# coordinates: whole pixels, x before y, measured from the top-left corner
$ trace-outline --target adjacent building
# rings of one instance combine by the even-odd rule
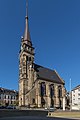
[[[18,105],[18,91],[14,90],[11,90],[0,87],[0,105],[6,106],[13,105]]]
[[[34,63],[35,55],[35,51],[34,53],[35,48],[33,46],[30,35],[29,28],[28,19],[28,15],[26,15],[25,19],[26,23],[25,27],[25,31],[24,35],[21,39],[21,48],[19,54],[19,106],[35,107],[39,108],[52,107],[60,108],[63,107],[63,98],[65,95],[65,83],[64,81],[55,70],[50,69],[38,64]]]
[[[72,91],[72,109],[79,110],[80,110],[80,85],[76,86]]]

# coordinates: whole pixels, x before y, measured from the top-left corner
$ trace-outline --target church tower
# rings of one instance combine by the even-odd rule
[[[28,91],[32,88],[32,84],[34,81],[34,74],[33,76],[34,72],[33,66],[34,60],[34,49],[32,44],[29,30],[28,15],[28,3],[27,1],[26,9],[26,13],[25,22],[26,22],[25,26],[25,30],[24,35],[21,39],[21,46],[19,56],[19,106],[25,106],[25,101],[26,97],[25,97]]]
[[[28,3],[27,1],[26,11],[25,24],[25,29],[23,37],[21,39],[21,46],[19,56],[19,106],[27,107],[32,108],[32,107],[37,108],[35,107],[42,108],[40,107],[45,108],[45,107],[47,108],[51,107],[56,108],[62,108],[63,104],[62,105],[63,99],[63,98],[65,95],[65,86],[64,88],[65,83],[64,80],[60,77],[56,71],[45,67],[34,63],[34,47],[33,47],[31,39],[29,30],[28,15]]]

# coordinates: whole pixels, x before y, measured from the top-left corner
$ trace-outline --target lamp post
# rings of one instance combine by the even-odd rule
[[[63,98],[63,111],[65,111],[65,95]]]
[[[71,77],[70,79],[70,112],[72,108],[72,103],[71,105],[72,100],[71,99],[72,99],[71,94]]]

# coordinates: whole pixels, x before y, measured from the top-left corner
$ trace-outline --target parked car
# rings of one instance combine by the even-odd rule
[[[0,106],[0,109],[6,109],[6,106]]]
[[[50,112],[57,110],[55,108],[51,107],[49,109]]]
[[[48,108],[45,108],[45,110],[47,110],[51,112],[56,110],[56,108],[52,107]]]
[[[6,109],[16,109],[16,107],[14,106],[7,106]]]

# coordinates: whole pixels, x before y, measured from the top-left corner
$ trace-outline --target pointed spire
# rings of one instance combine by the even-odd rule
[[[28,0],[26,0],[26,17],[28,17]]]
[[[30,46],[32,46],[32,42],[31,41],[29,29],[28,18],[28,0],[26,0],[26,18],[25,16],[26,22],[25,31],[24,35],[24,39],[25,43],[29,45]]]

